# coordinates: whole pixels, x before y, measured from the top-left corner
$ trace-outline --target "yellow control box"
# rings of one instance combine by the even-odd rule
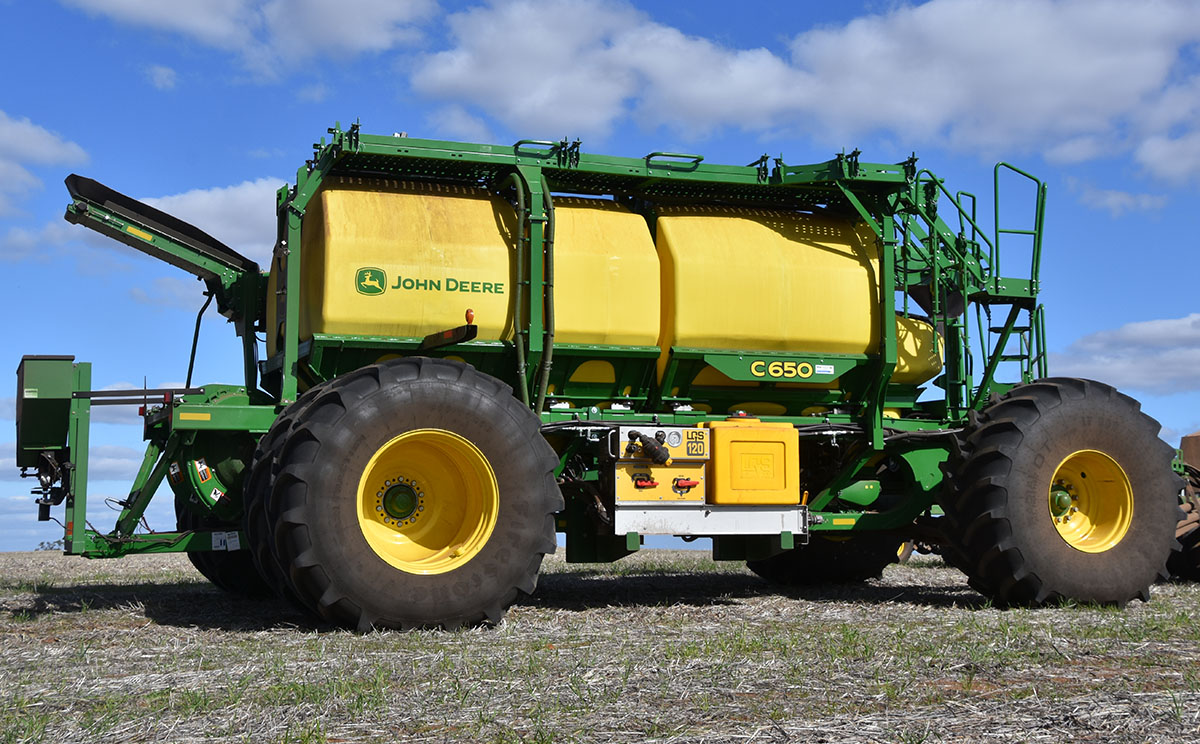
[[[785,423],[765,423],[753,418],[736,418],[705,423],[711,431],[711,453],[707,496],[710,504],[796,504],[800,503],[798,433],[792,425]]]
[[[685,502],[704,503],[706,490],[705,465],[704,461],[688,462],[673,462],[667,465],[655,465],[645,461],[622,461],[618,465],[614,474],[617,503],[642,502]]]

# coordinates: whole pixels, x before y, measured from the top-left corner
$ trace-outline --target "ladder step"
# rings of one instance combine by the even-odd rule
[[[1028,359],[1028,356],[1023,354],[1005,354],[1000,357],[1000,361],[1024,361]]]
[[[1010,330],[1014,333],[1025,333],[1030,331],[1030,326],[1015,326]],[[989,327],[989,331],[993,333],[1000,333],[1005,329],[1001,326],[996,327]]]

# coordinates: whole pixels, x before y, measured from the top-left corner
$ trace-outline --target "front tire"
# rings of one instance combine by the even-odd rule
[[[943,506],[961,530],[954,541],[972,585],[1000,605],[1037,605],[1063,600],[1120,605],[1136,597],[1147,601],[1151,583],[1167,576],[1166,563],[1173,549],[1180,481],[1171,471],[1172,449],[1158,438],[1159,424],[1141,412],[1138,402],[1101,383],[1082,379],[1050,378],[1014,388],[982,413],[964,446],[966,455],[954,480],[961,491],[949,494]]]
[[[273,527],[276,555],[301,601],[329,621],[363,631],[373,628],[455,627],[499,620],[520,593],[533,593],[543,555],[556,550],[554,516],[564,505],[553,475],[558,460],[539,432],[540,420],[514,398],[506,385],[459,362],[417,358],[393,360],[365,367],[328,383],[295,423],[278,455],[278,470],[267,506]]]

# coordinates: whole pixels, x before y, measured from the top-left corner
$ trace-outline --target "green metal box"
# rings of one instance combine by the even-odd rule
[[[74,356],[43,356],[27,355],[22,357],[17,372],[16,421],[17,434],[16,457],[18,467],[35,467],[38,463],[38,453],[45,450],[65,450],[70,422],[70,410],[74,384]]]

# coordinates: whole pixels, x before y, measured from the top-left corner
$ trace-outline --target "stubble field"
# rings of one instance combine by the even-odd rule
[[[996,741],[1193,742],[1200,738],[1200,585],[1159,584],[1151,601],[1118,609],[1068,606],[1039,610],[996,610],[966,586],[960,574],[929,558],[887,568],[882,579],[855,586],[778,592],[737,564],[716,564],[700,551],[645,551],[613,565],[583,567],[548,558],[537,595],[514,606],[502,626],[453,632],[375,633],[363,636],[314,624],[284,604],[230,597],[207,584],[181,555],[131,557],[117,561],[88,561],[47,552],[0,554],[0,742],[163,742],[222,741],[355,742],[947,742]]]

